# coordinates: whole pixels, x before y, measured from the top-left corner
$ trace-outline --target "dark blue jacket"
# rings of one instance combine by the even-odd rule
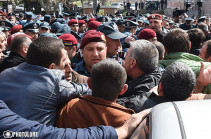
[[[0,99],[5,102],[10,109],[22,117],[30,120],[34,120],[39,122],[48,126],[54,124],[57,112],[59,108],[70,100],[77,97],[81,95],[91,94],[91,90],[89,88],[87,84],[80,84],[70,83],[65,80],[64,76],[64,72],[60,70],[49,69],[39,66],[23,63],[15,67],[7,69],[0,73]]]
[[[118,138],[116,132],[114,128],[109,126],[99,126],[87,128],[81,129],[83,128],[73,129],[69,129],[71,128],[66,129],[53,127],[51,126],[47,127],[46,125],[38,123],[39,122],[27,120],[21,117],[14,113],[8,108],[4,102],[0,100],[0,138],[3,138],[3,133],[4,131],[19,132],[37,132],[38,134],[38,138],[43,139],[43,138],[48,139],[66,139],[64,138],[73,139],[116,139]]]

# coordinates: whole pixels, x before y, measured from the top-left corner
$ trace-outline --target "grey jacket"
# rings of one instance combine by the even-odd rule
[[[47,125],[53,125],[55,121],[56,115],[59,108],[60,107],[67,102],[72,99],[81,96],[79,95],[91,94],[91,92],[87,85],[88,84],[80,84],[70,83],[65,80],[63,71],[57,70],[53,70],[47,69],[43,67],[29,64],[23,63],[15,67],[8,69],[4,71],[0,74],[0,97],[8,106],[12,111],[27,119],[34,120]]]

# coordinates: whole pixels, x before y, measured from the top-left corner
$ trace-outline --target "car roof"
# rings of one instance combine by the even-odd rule
[[[211,123],[211,100],[193,100],[191,101],[187,101],[169,102],[160,104],[156,106],[151,110],[150,117],[150,123],[149,128],[150,132],[149,139],[181,139],[185,138],[188,139],[201,139],[199,138],[207,139],[211,139],[210,127]]]
[[[211,120],[211,100],[204,100],[200,101],[192,100],[194,101],[189,101],[171,102],[165,103],[157,106],[152,109],[152,128],[153,134],[151,135],[157,138],[155,139],[159,139],[172,138],[170,139],[178,138],[197,139],[201,138],[205,139],[206,138],[211,138],[210,130]]]

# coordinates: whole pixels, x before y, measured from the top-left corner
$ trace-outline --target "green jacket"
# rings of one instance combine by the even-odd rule
[[[185,64],[191,68],[192,68],[192,69],[196,75],[197,76],[198,76],[201,66],[201,62],[203,62],[205,66],[205,68],[209,66],[211,63],[209,62],[204,62],[204,60],[199,57],[192,54],[187,53],[183,52],[177,52],[173,53],[169,53],[168,55],[166,55],[164,59],[159,61],[159,66],[163,68],[165,68],[172,63],[176,61],[179,62],[181,62]],[[211,84],[207,86],[206,86],[203,91],[202,93],[209,94],[211,94]]]

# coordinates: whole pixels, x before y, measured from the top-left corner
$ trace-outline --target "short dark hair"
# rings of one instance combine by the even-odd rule
[[[178,52],[189,52],[190,46],[189,37],[187,33],[184,30],[177,28],[175,29],[174,29],[167,33],[165,37],[163,39],[163,44],[166,49],[167,49],[167,53]]]
[[[161,42],[157,41],[156,41],[151,42],[155,45],[158,50],[159,54],[159,60],[163,58],[165,53],[165,49],[163,44]]]
[[[146,73],[150,73],[154,71],[158,66],[158,60],[159,54],[157,49],[155,45],[152,43],[146,40],[137,40],[130,43],[132,48],[131,47],[130,57],[135,58],[140,69],[141,70]]]
[[[158,30],[156,31],[157,39],[158,41],[162,43],[163,41],[163,39],[165,36],[166,35],[165,32],[161,31],[162,30]]]
[[[27,63],[34,65],[42,66],[46,68],[47,68],[51,65],[50,64],[54,63],[58,66],[62,57],[62,51],[60,50],[64,49],[64,46],[62,41],[61,40],[50,37],[42,37],[35,40],[30,44],[29,49],[27,53],[26,60]]]
[[[207,47],[205,54],[205,57],[206,59],[210,57],[211,57],[211,40],[207,41],[204,43],[208,46]]]
[[[126,81],[127,77],[126,71],[125,70],[116,60],[112,59],[106,59],[104,60],[99,62],[92,67],[91,74],[91,79],[92,95],[98,97],[111,101],[113,101],[118,98],[119,94],[120,94],[123,87]]]
[[[196,78],[194,73],[191,68],[184,64],[185,63],[178,62],[174,62],[165,69],[165,71],[162,76],[160,81],[163,87],[163,93],[165,97],[172,101],[181,101],[187,99],[190,95],[194,87],[196,82]]]
[[[15,37],[12,42],[10,46],[12,52],[17,52],[22,49],[23,45],[23,43],[24,43],[28,40],[30,39],[28,37],[23,35],[18,35],[20,36]]]
[[[205,40],[205,36],[204,32],[200,29],[196,28],[192,28],[194,29],[191,29],[187,32],[189,36],[189,40],[191,41],[191,48],[196,49],[200,49],[202,45],[201,45],[204,41]]]

